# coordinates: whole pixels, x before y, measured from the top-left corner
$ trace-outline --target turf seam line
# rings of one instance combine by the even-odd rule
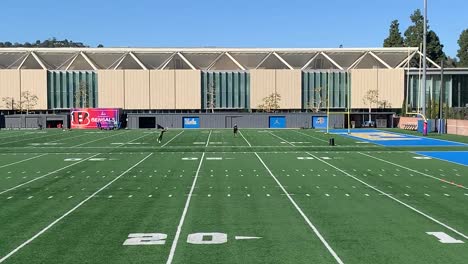
[[[247,140],[243,135],[241,131],[239,131],[239,133],[249,146],[250,147],[252,147],[249,141],[247,141]]]
[[[318,229],[314,226],[310,220],[305,214],[302,210],[297,204],[286,190],[281,183],[274,175],[264,162],[259,155],[255,152],[255,154],[259,160],[263,165],[282,190],[287,197],[304,219],[315,234],[320,240],[322,243],[339,264],[344,264],[344,263],[325,239],[320,233]]]
[[[210,130],[207,141],[205,147],[208,147],[209,145],[210,138],[211,136],[212,130]]]
[[[105,139],[119,135],[126,134],[124,133],[129,131],[131,130],[126,130],[128,131],[125,131],[121,133],[116,133],[112,135],[101,138],[94,140],[82,143],[71,147],[71,148],[80,147],[80,146],[95,142],[101,140]]]
[[[154,134],[156,132],[150,132],[152,133],[148,133],[142,136],[136,138],[132,140],[126,142],[126,143],[119,145],[115,147],[110,147],[114,149],[114,148],[118,148],[129,143],[131,143],[137,140],[150,135]]]
[[[168,264],[172,263],[173,257],[174,259],[175,252],[180,235],[190,203],[191,199],[198,177],[200,170],[202,166],[205,154],[205,152],[203,152],[196,172],[195,175],[191,188],[186,201],[184,209],[181,216],[173,242],[171,246],[171,248],[166,264]]]
[[[280,139],[281,140],[282,140],[292,146],[296,147],[294,144],[282,138],[281,137],[274,134],[272,133],[274,132],[269,131],[269,135],[270,133],[271,135],[276,137]]]
[[[462,186],[458,185],[460,184],[453,183],[449,181],[446,181],[440,178],[424,173],[401,165],[388,161],[375,157],[359,152],[358,152],[359,154],[387,163],[404,169],[420,174],[426,177],[438,180],[454,186],[457,187],[464,188],[462,189],[468,190],[468,187]]]
[[[183,130],[180,132],[175,136],[168,141],[164,144],[161,146],[161,148],[164,147],[173,140],[185,131],[186,130]]]
[[[4,262],[5,261],[14,254],[30,243],[35,239],[44,233],[64,218],[73,212],[95,196],[100,192],[105,189],[120,178],[151,156],[154,153],[150,153],[145,157],[141,160],[128,169],[118,176],[105,185],[88,197],[82,201],[70,210],[54,221],[40,231],[35,235],[26,241],[6,255],[0,259],[0,263]]]
[[[399,200],[398,199],[375,187],[370,185],[369,184],[337,167],[321,159],[314,155],[307,152],[306,153],[318,160],[341,172],[359,182],[387,197],[404,206],[423,216],[432,221],[463,237],[463,238],[468,239],[468,236],[447,225],[436,219],[404,202]]]
[[[25,138],[20,140],[13,141],[2,143],[0,143],[0,145],[4,145],[7,144],[20,142],[30,140],[34,140],[47,137],[55,136],[58,134],[49,134],[47,135],[46,135],[38,137]]]
[[[47,155],[47,153],[43,154],[29,158],[15,162],[7,164],[0,166],[0,168],[8,167],[9,166],[24,162],[30,160],[34,159]]]
[[[11,191],[28,184],[35,181],[43,178],[52,174],[60,171],[75,165],[85,161],[96,156],[101,154],[102,153],[98,153],[94,155],[82,160],[77,162],[61,168],[54,171],[50,172],[46,174],[35,178],[31,180],[20,184],[0,192],[0,195],[5,193]]]

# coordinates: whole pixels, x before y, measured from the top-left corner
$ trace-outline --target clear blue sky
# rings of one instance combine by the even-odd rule
[[[100,42],[107,47],[192,47],[209,46],[232,47],[337,47],[342,44],[346,47],[380,47],[387,34],[390,22],[394,19],[399,19],[402,34],[409,24],[409,15],[417,8],[423,8],[423,0],[250,0],[165,0],[80,0],[76,1],[58,0],[2,0],[1,6],[0,41],[22,42],[53,37],[83,42],[96,47]],[[468,0],[429,0],[429,25],[439,35],[448,55],[455,56],[458,49],[457,40],[462,30],[468,28]]]

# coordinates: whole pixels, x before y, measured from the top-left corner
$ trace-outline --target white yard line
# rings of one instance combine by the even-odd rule
[[[305,133],[300,132],[295,130],[292,130],[295,132],[306,136],[309,137],[313,138],[320,141],[328,143],[328,141],[323,139],[318,138]]]
[[[182,131],[168,141],[166,143],[161,146],[162,147],[164,147],[165,146],[177,137],[185,131],[183,129]]]
[[[115,178],[98,190],[91,195],[89,196],[74,207],[44,228],[32,237],[29,239],[0,259],[0,263],[4,262],[5,261],[10,257],[27,245],[44,233],[64,218],[73,212],[80,207],[89,200],[91,199],[103,190],[105,189],[113,183],[131,170],[140,164],[152,155],[154,153],[150,153],[144,158]]]
[[[69,165],[56,170],[48,173],[44,175],[37,177],[31,180],[20,184],[0,192],[0,195],[5,193],[16,189],[20,187],[28,184],[35,181],[60,171],[75,165],[83,162],[89,159],[101,154],[102,153],[98,153],[94,155],[87,158],[71,164]]]
[[[250,147],[252,147],[250,143],[249,144],[249,140],[248,142],[247,140],[243,135],[241,131],[239,129],[239,133],[242,137],[247,143],[249,146]]]
[[[276,135],[271,132],[267,132],[274,136],[287,143],[292,146],[296,146],[294,144]]]
[[[289,194],[281,183],[274,175],[264,162],[256,152],[255,153],[255,154],[262,164],[279,186],[287,197],[304,219],[315,234],[320,240],[325,247],[326,247],[329,252],[335,259],[337,263],[342,264],[344,263],[325,239],[320,233],[319,231],[305,214],[302,210],[292,198],[290,194]]]
[[[361,152],[357,152],[360,154],[368,157],[371,158],[387,163],[404,169],[417,173],[426,177],[441,181],[442,181],[448,184],[468,190],[468,187],[467,187],[453,183],[431,175],[415,170],[398,164],[388,161],[372,156],[365,154]]]
[[[211,133],[212,135],[212,130],[210,130],[207,141],[205,147],[208,147],[210,139]]]
[[[71,147],[73,148],[78,147],[91,143],[101,140],[105,139],[119,135],[121,135],[125,133],[126,132],[130,131],[131,130],[127,130],[121,133],[116,133],[112,135],[101,138],[94,140],[86,142],[73,146]]]
[[[179,223],[171,248],[166,264],[168,264],[172,263],[175,253],[180,235],[185,219],[190,203],[193,192],[196,184],[201,167],[204,159],[205,154],[204,151],[201,158],[199,164],[189,193],[187,198],[183,212],[181,217]]]
[[[47,155],[47,153],[43,154],[29,158],[15,162],[7,164],[0,166],[0,168],[8,167],[9,166],[24,162],[30,160],[34,159]]]
[[[331,164],[326,161],[321,159],[314,155],[307,152],[305,152],[309,155],[320,161],[341,172],[351,178],[363,184],[381,194],[408,208],[421,215],[436,223],[461,236],[466,239],[468,239],[468,236],[447,225],[423,212],[390,195],[383,191],[367,183],[356,177],[337,167]]]

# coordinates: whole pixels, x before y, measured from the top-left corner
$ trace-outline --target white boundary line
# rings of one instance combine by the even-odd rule
[[[44,228],[32,237],[0,259],[0,263],[4,262],[5,261],[14,254],[30,243],[35,239],[44,233],[64,218],[73,212],[95,196],[100,192],[109,186],[124,175],[150,157],[153,153],[150,153],[144,158],[138,162],[118,176],[102,187],[91,195],[89,196],[63,215]]]
[[[164,147],[165,146],[181,134],[186,130],[183,130],[180,132],[175,136],[168,141],[164,144],[160,147]]]
[[[453,161],[447,160],[433,156],[432,156],[425,154],[420,153],[423,152],[442,152],[440,151],[423,151],[417,152],[419,151],[415,151],[410,153],[415,153],[413,154],[423,156],[438,160],[451,163],[458,165],[459,165],[467,167],[468,165],[467,165]],[[443,151],[446,152],[463,152],[461,151]],[[468,153],[468,151],[462,151],[467,153]]]
[[[0,166],[0,168],[8,167],[9,166],[24,162],[30,160],[34,159],[47,155],[47,153],[40,155],[29,158],[15,162],[7,164]]]
[[[322,162],[339,171],[357,181],[376,191],[385,196],[406,207],[421,215],[453,232],[457,234],[466,239],[468,239],[468,236],[445,224],[440,221],[417,209],[403,202],[379,189],[375,188],[377,187],[372,186],[356,177],[346,172],[331,164],[326,161],[321,159],[314,155],[309,153],[310,152],[305,152],[309,155]]]
[[[318,138],[307,134],[305,133],[304,133],[294,130],[294,132],[310,137],[320,141],[328,143],[329,142],[323,139]]]
[[[179,238],[184,222],[188,209],[193,192],[198,178],[199,172],[201,168],[204,159],[205,153],[204,151],[201,158],[199,164],[189,193],[186,201],[184,209],[181,216],[180,220],[171,248],[166,264],[171,264],[175,254],[175,252]]]
[[[102,153],[98,153],[94,155],[69,165],[56,170],[43,175],[35,178],[31,180],[20,184],[0,192],[0,195],[5,193],[16,189],[20,187],[28,184],[35,181],[45,177],[51,174],[58,172],[67,168],[75,165],[85,161],[96,156],[101,154]]]
[[[207,141],[205,147],[208,147],[209,145],[210,137],[212,133],[212,130],[210,130]]]
[[[280,139],[281,140],[282,140],[292,146],[296,146],[294,144],[278,136],[274,134],[272,134],[274,133],[270,131],[267,133],[271,134],[271,135],[276,137]]]
[[[131,131],[129,130],[128,130],[120,133],[116,133],[112,135],[101,138],[94,140],[83,143],[73,146],[72,147],[72,148],[79,147],[83,145],[84,145],[95,142],[101,140],[112,137],[119,135],[125,134],[125,132]]]
[[[242,137],[247,143],[249,146],[250,147],[252,147],[250,143],[249,144],[249,140],[248,142],[247,140],[243,135],[241,131],[239,129],[239,133]]]
[[[288,192],[286,190],[281,183],[274,175],[264,162],[256,152],[255,153],[255,154],[262,164],[279,186],[290,201],[301,215],[315,234],[320,240],[322,243],[327,249],[331,255],[335,258],[336,262],[340,264],[344,264],[344,263],[323,237],[320,233],[318,229],[316,228],[305,214],[292,198]]]
[[[426,177],[431,178],[436,180],[441,181],[448,184],[468,190],[468,187],[463,186],[453,183],[446,181],[442,179],[428,174],[415,170],[401,165],[388,161],[372,156],[365,154],[361,152],[358,152],[359,154],[375,159],[392,165],[408,170],[422,175]]]

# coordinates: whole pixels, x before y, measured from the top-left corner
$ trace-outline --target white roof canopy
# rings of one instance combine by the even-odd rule
[[[406,66],[409,57],[413,57],[418,54],[418,48],[334,48],[330,49],[302,48],[176,48],[0,48],[0,69],[24,69],[71,70],[131,69],[148,70],[187,69],[196,69],[210,71],[234,71],[256,69],[292,69],[315,70],[339,70],[380,68],[387,69],[401,68]],[[431,61],[428,66],[439,66]]]

